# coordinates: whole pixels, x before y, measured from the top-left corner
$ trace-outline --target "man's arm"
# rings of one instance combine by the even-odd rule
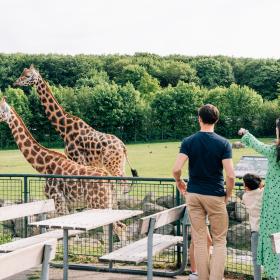
[[[178,189],[181,193],[185,194],[186,190],[186,186],[185,182],[181,179],[182,169],[184,165],[188,158],[185,154],[181,153],[179,153],[176,160],[174,165],[173,168],[173,177],[175,178],[176,184],[176,185]]]
[[[226,176],[226,187],[227,187],[226,191],[226,195],[225,200],[227,204],[228,199],[231,197],[233,188],[234,188],[235,182],[235,175],[233,166],[233,162],[231,158],[227,159],[222,160],[222,163],[225,170]]]

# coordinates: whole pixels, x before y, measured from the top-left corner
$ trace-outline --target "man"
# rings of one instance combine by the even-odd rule
[[[195,258],[199,280],[222,280],[223,278],[226,255],[226,238],[228,227],[228,216],[226,208],[226,203],[231,196],[235,181],[235,176],[233,167],[231,146],[228,141],[214,132],[215,125],[219,119],[219,112],[217,108],[210,103],[201,107],[198,111],[198,119],[200,127],[200,131],[184,139],[181,145],[180,151],[173,168],[173,175],[176,181],[177,187],[181,193],[186,193],[186,198],[192,230],[192,236],[194,243]],[[207,231],[206,218],[207,214],[210,223],[213,246],[213,251],[210,263],[209,256],[207,252]],[[181,178],[182,169],[187,159],[189,163],[189,180],[187,188],[185,183]],[[224,188],[223,168],[225,169],[226,177],[226,192]]]

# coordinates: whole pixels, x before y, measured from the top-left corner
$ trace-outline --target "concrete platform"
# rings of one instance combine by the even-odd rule
[[[99,279],[106,280],[143,280],[147,279],[146,276],[133,275],[129,274],[108,273],[104,272],[81,271],[73,270],[69,270],[69,280],[92,280],[96,279],[101,280]],[[6,279],[7,280],[34,280],[39,279],[40,273],[40,267],[35,269],[25,272]],[[50,268],[50,276],[49,280],[61,280],[63,277],[63,273],[62,269]],[[174,279],[179,280],[188,280],[188,275],[181,275],[173,278],[167,277],[154,277],[153,280],[170,280]],[[227,278],[226,276],[225,280],[246,279],[241,276],[240,278],[231,278],[233,277]]]

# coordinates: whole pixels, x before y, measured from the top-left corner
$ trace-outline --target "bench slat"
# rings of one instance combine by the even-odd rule
[[[1,207],[0,208],[0,221],[4,221],[12,219],[19,218],[27,216],[35,215],[37,214],[50,212],[55,210],[54,200],[52,199],[48,199],[50,200],[45,200],[27,203],[18,204]]]
[[[39,265],[42,264],[43,258],[44,248],[45,244],[50,244],[52,247],[51,259],[53,259],[55,255],[55,251],[57,241],[53,239],[43,242],[9,253],[0,256],[0,279],[3,279]]]
[[[179,220],[183,218],[186,207],[186,205],[181,205],[176,207],[162,211],[158,213],[145,217],[141,218],[140,221],[139,228],[139,232],[140,234],[144,234],[148,232],[149,228],[150,220],[152,218],[156,218],[156,222],[154,228],[155,229],[156,229],[162,226],[173,222]]]
[[[275,253],[280,254],[280,233],[276,233],[271,235],[272,242],[272,246]]]
[[[147,260],[147,242],[148,238],[146,237],[131,244],[117,250],[109,254],[100,257],[100,260],[107,261],[130,262],[137,264]],[[182,242],[182,236],[172,236],[168,235],[154,234],[153,237],[153,257],[161,251],[171,246]]]
[[[55,231],[51,231],[37,235],[26,238],[25,238],[7,243],[0,245],[0,252],[3,253],[11,252],[20,249],[39,243],[51,238],[58,239],[62,239],[63,237],[63,230],[53,230]],[[82,233],[85,231],[71,230],[70,230],[68,234],[70,236],[74,236],[78,234]]]

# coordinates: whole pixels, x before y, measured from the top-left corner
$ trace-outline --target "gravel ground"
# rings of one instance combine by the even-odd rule
[[[133,275],[129,274],[124,274],[114,273],[85,271],[69,270],[69,280],[91,280],[95,279],[110,280],[145,280],[146,276]],[[6,279],[7,280],[32,280],[39,279],[40,271],[40,267],[17,275]],[[63,272],[62,269],[50,268],[50,275],[49,280],[62,280],[63,276]],[[168,280],[172,279],[183,280],[188,280],[188,275],[181,275],[174,278],[160,277],[154,277],[153,280]],[[243,280],[247,279],[242,277],[227,276],[224,280],[232,280],[237,279]]]

